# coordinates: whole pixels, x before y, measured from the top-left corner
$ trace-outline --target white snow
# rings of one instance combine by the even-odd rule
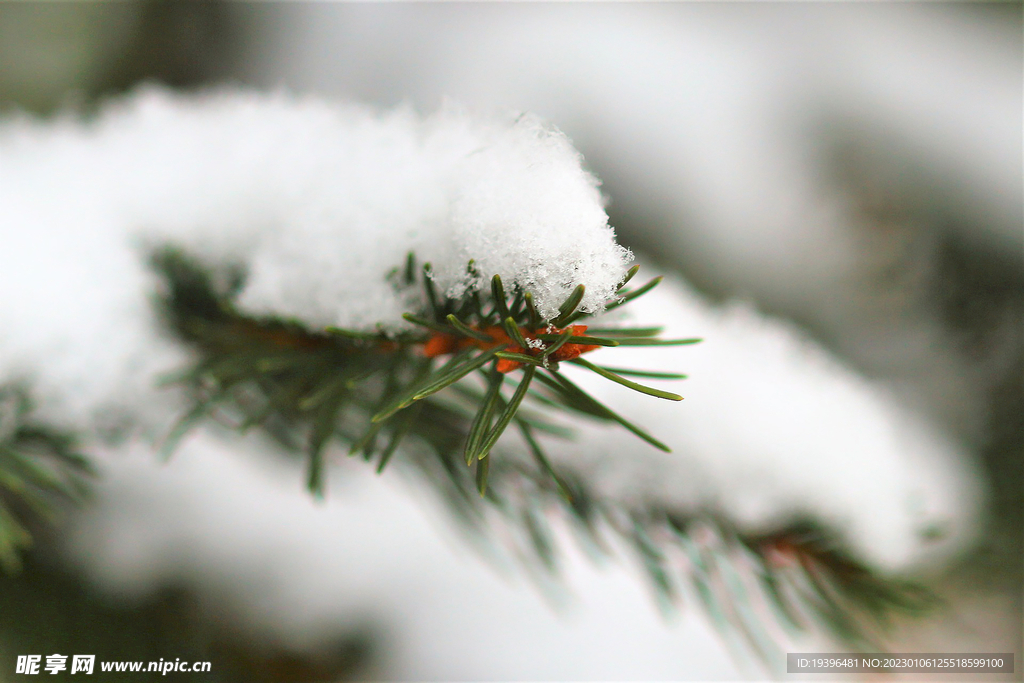
[[[356,106],[227,89],[188,97],[157,89],[147,89],[106,106],[93,121],[79,122],[71,114],[53,124],[13,120],[0,127],[0,229],[0,286],[20,293],[0,307],[0,344],[7,366],[36,374],[46,393],[62,392],[79,417],[102,403],[134,404],[159,368],[172,367],[174,358],[155,336],[147,297],[153,286],[145,270],[146,250],[167,243],[179,245],[212,262],[244,263],[251,273],[240,299],[243,310],[300,318],[309,325],[365,328],[406,326],[400,316],[423,291],[398,292],[385,278],[412,250],[422,262],[431,262],[439,288],[457,294],[470,285],[465,266],[474,259],[483,285],[496,273],[533,291],[541,313],[550,316],[578,283],[588,286],[583,307],[599,311],[622,278],[631,255],[614,241],[597,184],[566,137],[529,114],[477,118],[450,106],[425,119],[405,107],[380,113]]]

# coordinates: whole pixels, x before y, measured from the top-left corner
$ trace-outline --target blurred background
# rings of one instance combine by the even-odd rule
[[[119,3],[0,3],[0,109],[48,117],[83,109],[146,80],[186,89],[228,82],[431,111],[448,98],[476,108],[530,110],[567,132],[602,182],[620,242],[682,274],[711,299],[745,298],[766,313],[792,320],[862,374],[888,382],[904,401],[935,418],[982,459],[989,479],[992,523],[981,549],[936,581],[955,617],[903,633],[904,651],[941,650],[962,631],[988,626],[974,641],[980,651],[993,641],[1020,652],[1024,498],[1024,234],[1022,226],[1022,11],[1020,3],[864,4],[441,4],[127,2]],[[532,628],[528,615],[493,632],[510,643],[501,663],[481,658],[478,669],[398,662],[385,634],[401,613],[370,615],[357,625],[325,626],[314,648],[259,634],[238,608],[212,607],[195,580],[130,598],[98,590],[43,542],[20,576],[0,578],[0,655],[66,648],[80,653],[115,645],[121,659],[214,658],[215,680],[324,681],[348,678],[454,677],[529,678],[532,668],[517,664],[575,648],[581,661],[621,631],[595,629],[591,638],[542,643],[520,634]],[[712,635],[692,633],[686,666],[639,671],[683,671],[698,679],[740,676]],[[584,666],[575,672],[585,678],[616,677]],[[479,560],[460,554],[445,561],[465,567]],[[637,629],[659,630],[653,611]],[[667,639],[657,658],[682,645]]]

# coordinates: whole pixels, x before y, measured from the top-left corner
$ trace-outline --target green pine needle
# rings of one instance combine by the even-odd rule
[[[433,274],[431,264],[428,263],[423,266],[423,285],[429,303],[430,309],[436,315],[441,308],[439,304],[439,298],[433,282]]]
[[[660,276],[654,278],[636,290],[625,292],[620,291],[619,294],[621,298],[606,305],[605,311],[609,311],[624,305],[648,292],[660,283],[663,278]]]
[[[671,452],[670,448],[640,428],[619,415],[589,395],[561,374],[548,370],[563,394],[571,400],[577,401],[577,405],[589,406],[584,412],[616,421],[631,432],[656,448],[665,452]]]
[[[382,473],[393,455],[397,450],[400,444],[413,428],[423,408],[423,404],[418,404],[403,413],[396,428],[393,430],[391,438],[387,446],[381,454],[378,466],[376,470],[378,474]]]
[[[524,293],[524,300],[528,315],[527,328],[531,330],[537,330],[541,325],[541,317],[535,307],[532,293],[528,291]]]
[[[510,316],[510,312],[506,303],[506,296],[501,277],[497,274],[492,277],[492,290],[493,302],[500,319],[504,319]]]
[[[589,327],[587,332],[591,335],[613,337],[654,337],[661,333],[663,329],[662,327],[635,328],[593,327]]]
[[[632,278],[636,275],[639,270],[640,266],[638,265],[633,265],[627,272],[627,273],[623,279],[619,284],[616,291],[621,291]]]
[[[395,413],[409,406],[416,400],[416,396],[431,386],[435,385],[440,380],[449,376],[454,368],[461,367],[462,362],[472,355],[474,349],[466,349],[454,355],[443,367],[414,385],[397,399],[391,402],[387,408],[381,410],[371,418],[371,422],[379,422],[390,417]]]
[[[570,362],[587,368],[600,375],[605,378],[638,392],[648,395],[674,401],[682,401],[683,397],[673,393],[660,390],[645,386],[629,380],[599,366],[593,364],[582,358],[577,358]]]
[[[464,336],[486,343],[490,343],[494,341],[492,337],[486,334],[473,329],[461,321],[453,314],[448,314],[447,319],[452,326]]]
[[[668,340],[644,338],[624,338],[617,340],[617,345],[622,346],[669,346],[690,345],[700,343],[703,339],[697,338],[673,339]]]
[[[527,366],[524,370],[523,378],[509,402],[491,430],[485,438],[478,450],[477,459],[483,459],[488,455],[504,431],[515,416],[525,396],[536,370],[535,366]]]
[[[541,357],[544,365],[548,358],[565,344],[574,336],[571,328],[567,328],[553,340],[547,346],[541,355]]]
[[[501,346],[484,352],[467,362],[461,364],[441,376],[413,395],[412,401],[421,400],[450,386],[475,370],[481,368],[493,359],[506,345]]]
[[[466,446],[464,454],[467,466],[477,459],[480,451],[479,446],[484,442],[486,435],[490,429],[492,418],[498,404],[500,395],[500,390],[504,381],[504,376],[493,368],[488,377],[488,389],[480,409],[477,413],[471,426],[466,442]]]
[[[404,313],[402,317],[406,320],[412,323],[434,331],[446,334],[452,334],[457,330],[452,327],[440,324],[410,313]]]
[[[34,405],[26,386],[19,384],[0,385],[0,571],[15,572],[21,567],[21,552],[32,544],[33,531],[56,521],[67,506],[82,501],[88,493],[88,481],[95,474],[87,458],[77,451],[75,439],[68,433],[38,421],[34,414]]]
[[[534,436],[530,426],[527,422],[517,418],[516,421],[522,435],[541,470],[548,474],[555,483],[559,494],[566,503],[572,503],[573,499],[569,486],[565,482],[557,473]]]
[[[570,335],[565,343],[601,346],[608,347],[615,347],[621,345],[626,345],[622,341],[618,340],[588,336]],[[561,335],[543,334],[536,335],[538,340],[553,342],[558,341]]]
[[[480,496],[483,497],[486,495],[488,488],[488,478],[491,460],[490,458],[486,458],[477,460],[476,473],[476,485]]]
[[[582,301],[585,293],[585,286],[581,284],[577,286],[566,300],[560,305],[558,314],[550,323],[556,327],[561,327],[567,323],[569,318],[577,312],[577,308]]]
[[[503,321],[503,325],[509,336],[520,348],[528,349],[529,345],[512,316],[508,316]]]
[[[544,366],[544,359],[521,353],[501,351],[494,354],[499,358],[513,361],[533,366]]]
[[[654,379],[675,380],[685,379],[689,376],[679,373],[672,373],[657,371],[640,370],[627,368],[600,366],[603,370],[621,375],[642,377]]]

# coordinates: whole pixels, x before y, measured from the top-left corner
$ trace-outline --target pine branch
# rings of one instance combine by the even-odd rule
[[[474,520],[472,526],[486,542],[494,524],[504,524],[509,532],[499,536],[519,540],[519,556],[532,557],[541,565],[557,573],[559,555],[552,541],[551,520],[567,518],[585,546],[611,553],[605,535],[613,535],[633,551],[659,601],[668,612],[677,608],[690,594],[741,660],[752,657],[768,669],[784,659],[789,636],[812,631],[829,637],[842,648],[862,652],[887,652],[886,640],[894,615],[925,616],[941,606],[936,596],[916,583],[879,576],[840,551],[829,535],[810,524],[795,525],[769,537],[744,535],[714,511],[702,510],[686,515],[650,506],[633,508],[597,496],[580,480],[561,475],[546,476],[543,462],[535,469],[515,461],[495,461],[491,477],[502,484],[492,487],[491,527]],[[449,496],[456,510],[467,497]],[[528,442],[545,458],[535,439]]]
[[[76,450],[74,440],[70,434],[38,421],[33,415],[33,406],[26,388],[18,384],[0,385],[0,568],[11,573],[21,567],[20,552],[32,544],[32,530],[41,524],[55,521],[62,505],[80,501],[87,493],[86,480],[94,474],[86,458]]]
[[[473,291],[456,300],[436,290],[429,263],[420,268],[410,254],[399,287],[422,287],[423,308],[403,315],[413,330],[368,332],[335,328],[314,331],[297,321],[247,315],[233,303],[245,279],[238,269],[213,270],[175,248],[165,248],[154,254],[153,265],[163,278],[165,287],[158,300],[165,321],[175,335],[198,350],[198,361],[174,381],[190,390],[194,402],[167,439],[168,450],[193,426],[211,417],[238,427],[287,425],[283,442],[306,445],[311,490],[321,496],[324,449],[336,438],[368,459],[377,458],[380,470],[407,438],[421,438],[438,425],[428,424],[427,411],[407,412],[420,403],[445,400],[437,395],[478,375],[485,377],[489,389],[486,401],[453,409],[461,417],[443,423],[453,432],[444,440],[459,444],[459,460],[482,469],[507,427],[514,421],[542,431],[543,427],[523,406],[540,403],[544,411],[556,409],[619,423],[662,451],[668,447],[608,409],[563,377],[558,364],[568,361],[633,390],[662,399],[681,400],[679,395],[645,386],[580,358],[594,349],[636,343],[660,344],[659,329],[609,329],[605,337],[587,335],[587,325],[567,323],[590,316],[579,309],[586,289],[578,285],[549,321],[539,316],[530,293],[517,286],[507,292],[500,276],[493,276],[489,292]],[[632,292],[622,289],[609,307],[646,292],[657,283],[657,279]],[[523,373],[511,396],[503,395],[505,379]],[[483,494],[488,475],[481,471],[478,476]],[[545,387],[531,390],[535,376]],[[449,460],[455,453],[438,453]]]
[[[166,286],[158,300],[169,329],[198,352],[196,363],[174,381],[189,390],[194,404],[171,436],[176,439],[203,420],[211,418],[242,431],[259,424],[291,450],[305,453],[309,463],[309,489],[322,496],[325,450],[334,439],[382,470],[399,454],[441,493],[456,517],[485,541],[497,522],[521,539],[523,553],[556,572],[558,555],[548,520],[563,515],[591,547],[606,549],[605,534],[615,534],[634,550],[663,605],[675,605],[684,593],[692,592],[711,620],[742,651],[770,663],[779,654],[778,631],[820,629],[850,648],[884,652],[884,630],[891,614],[926,610],[934,601],[918,587],[878,577],[831,547],[822,533],[796,530],[767,539],[742,536],[717,515],[706,511],[687,516],[653,507],[628,508],[594,495],[583,482],[555,470],[534,433],[566,434],[543,418],[555,412],[618,423],[654,447],[668,451],[668,447],[594,398],[560,372],[559,363],[569,362],[626,387],[659,399],[680,400],[680,396],[641,385],[626,377],[683,378],[677,373],[597,366],[581,356],[600,346],[691,344],[697,339],[661,340],[659,328],[591,328],[575,322],[590,316],[578,308],[585,290],[578,286],[549,321],[540,318],[529,291],[506,291],[500,276],[492,278],[490,292],[474,290],[455,301],[434,288],[429,265],[419,268],[410,254],[398,287],[422,287],[422,308],[403,316],[414,328],[400,331],[312,330],[296,321],[248,316],[233,303],[243,280],[236,269],[219,274],[177,250],[164,249],[153,258]],[[531,458],[495,458],[492,451],[512,424],[522,437]],[[609,308],[625,304],[655,287],[658,278],[630,291],[624,285],[637,271],[633,267]]]

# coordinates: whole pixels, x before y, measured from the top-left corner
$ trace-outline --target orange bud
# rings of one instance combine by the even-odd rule
[[[509,359],[501,358],[496,365],[496,370],[500,373],[506,374],[523,366],[521,362]],[[512,345],[505,350],[512,353],[525,353],[525,350],[518,346]]]
[[[423,352],[425,356],[431,358],[454,352],[457,349],[458,341],[454,336],[436,331],[427,341],[424,345]]]
[[[571,343],[567,343],[551,354],[551,358],[556,361],[563,361],[575,359],[582,354],[599,348],[597,345],[592,345]],[[586,325],[571,325],[570,327],[573,336],[584,336],[588,328]]]

